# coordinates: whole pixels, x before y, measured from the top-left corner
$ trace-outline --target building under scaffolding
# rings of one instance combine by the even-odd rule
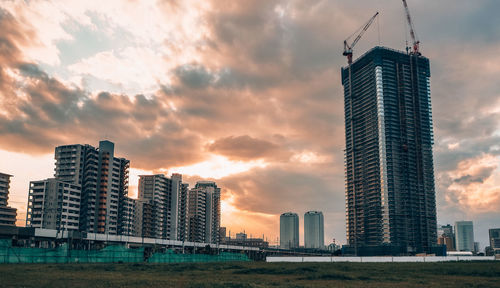
[[[430,68],[428,59],[416,53],[406,53],[376,46],[347,67],[342,69],[342,83],[344,87],[346,148],[345,152],[346,218],[347,239],[355,254],[383,251],[390,254],[412,254],[432,251],[436,244],[437,235],[433,159],[432,151],[433,139],[430,93]]]

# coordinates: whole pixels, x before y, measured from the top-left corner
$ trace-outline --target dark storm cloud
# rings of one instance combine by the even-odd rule
[[[175,70],[175,74],[179,77],[181,84],[191,88],[199,89],[206,88],[213,80],[213,75],[207,71],[203,66],[184,65],[179,67]]]
[[[467,185],[473,183],[483,183],[485,179],[489,178],[492,174],[496,167],[484,167],[472,175],[468,174],[453,180],[456,184],[457,183],[464,185]]]

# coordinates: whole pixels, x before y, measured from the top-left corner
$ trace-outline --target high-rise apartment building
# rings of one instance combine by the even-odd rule
[[[432,150],[433,142],[433,132],[430,93],[430,73],[429,60],[422,56],[405,53],[381,47],[375,47],[347,67],[342,68],[342,83],[344,88],[345,128],[346,143],[345,156],[346,224],[347,242],[352,247],[370,247],[392,246],[405,253],[429,252],[436,243],[437,235],[433,158]]]
[[[30,227],[56,230],[60,231],[71,230],[79,230],[81,186],[72,183],[66,182],[51,178],[39,181],[31,181],[29,185],[28,205],[26,219],[26,227]]]
[[[135,201],[136,207],[135,205],[134,228],[134,233],[136,236],[148,238],[154,238],[153,227],[153,206],[151,201],[144,199],[136,199]]]
[[[169,216],[171,218],[169,228],[169,239],[184,241],[186,237],[187,221],[187,204],[188,188],[188,184],[182,183],[182,174],[173,173],[171,177],[171,192],[170,196],[168,200],[170,213]]]
[[[490,248],[493,249],[500,249],[500,228],[496,228],[494,229],[489,229],[489,238]]]
[[[86,232],[90,232],[114,234],[118,234],[127,224],[125,219],[121,217],[119,207],[123,206],[128,194],[128,186],[129,160],[122,158],[118,158],[114,156],[114,144],[109,141],[100,141],[98,149],[87,144],[85,145],[75,144],[56,147],[55,152],[56,165],[55,172],[55,179],[81,186],[80,230]]]
[[[121,235],[126,235],[133,236],[139,234],[134,231],[136,210],[137,204],[137,200],[126,196],[121,203],[122,203],[119,209],[119,219],[121,219],[118,233]]]
[[[455,231],[456,241],[455,239],[456,247],[457,251],[474,251],[474,241],[473,222],[471,221],[458,221],[456,222],[455,223]]]
[[[309,211],[304,214],[304,244],[305,248],[323,249],[325,248],[324,241],[324,220],[323,213],[318,211]]]
[[[280,248],[284,249],[299,248],[299,218],[297,214],[292,212],[289,212],[281,214],[280,219]]]
[[[208,243],[219,243],[220,215],[220,189],[215,182],[209,181],[198,181],[193,189],[189,190],[188,199],[188,227],[187,235],[189,241]]]
[[[9,226],[16,226],[17,209],[9,207],[8,203],[10,184],[10,179],[12,175],[0,173],[0,225]]]
[[[152,232],[155,237],[176,240],[185,240],[186,230],[187,188],[187,184],[182,183],[182,174],[173,174],[170,179],[161,173],[156,175],[141,175],[139,179],[139,199],[144,200],[148,200],[152,208]]]
[[[178,211],[177,218],[178,216],[177,233],[177,240],[182,241],[187,241],[188,223],[188,197],[189,189],[187,183],[181,183],[179,192],[178,197]]]
[[[171,180],[162,174],[155,175],[139,175],[139,187],[138,198],[142,200],[148,200],[152,208],[152,233],[154,238],[167,238],[167,231],[169,207],[168,206],[168,199],[171,192],[171,187],[172,185]]]

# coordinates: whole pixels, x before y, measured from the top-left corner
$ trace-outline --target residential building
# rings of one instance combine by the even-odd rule
[[[119,207],[123,206],[128,194],[128,177],[130,161],[124,158],[118,158],[114,156],[114,143],[105,140],[99,142],[98,149],[87,144],[83,145],[79,144],[59,146],[55,149],[56,168],[55,169],[55,179],[81,186],[80,231],[102,233],[117,234],[127,225],[121,217]]]
[[[188,233],[187,231],[188,240],[193,242],[214,243],[219,243],[220,215],[220,189],[215,182],[209,181],[198,181],[193,189],[189,190],[188,201]]]
[[[322,212],[318,211],[309,211],[304,214],[304,244],[305,248],[321,249],[325,249],[324,240],[324,218]]]
[[[474,251],[474,241],[473,222],[471,221],[457,221],[456,223],[455,221],[456,246],[456,250],[459,251]]]
[[[375,47],[362,56],[349,66],[342,68],[342,82],[344,89],[345,133],[346,144],[345,153],[346,219],[347,242],[350,247],[354,247],[353,251],[378,251],[386,247],[394,247],[394,251],[410,254],[428,252],[437,244],[437,233],[433,159],[432,148],[434,143],[431,110],[430,87],[430,68],[428,59],[419,55],[409,54],[383,47]]]
[[[8,174],[0,173],[0,225],[7,226],[16,226],[17,209],[8,206],[8,202],[10,185],[10,178],[13,176]]]
[[[50,229],[61,231],[70,230],[79,230],[81,186],[75,184],[62,181],[52,178],[39,181],[31,181],[29,185],[29,190],[27,211],[26,220],[26,227]]]
[[[189,187],[187,183],[181,183],[180,190],[178,196],[178,213],[177,218],[178,216],[177,229],[177,240],[182,241],[187,241],[188,217],[188,199]]]
[[[299,247],[299,218],[297,214],[292,212],[289,212],[281,214],[280,219],[280,248],[285,249],[291,249]]]
[[[167,238],[167,229],[169,217],[168,214],[169,207],[168,206],[168,199],[171,192],[171,180],[161,173],[156,175],[139,175],[138,198],[142,200],[148,200],[152,208],[152,236],[155,238]]]
[[[489,229],[489,238],[490,248],[493,249],[500,249],[500,228],[496,228],[494,229]]]
[[[153,206],[149,200],[141,199],[136,199],[135,202],[136,208],[135,206],[134,227],[134,235],[137,236],[147,238],[154,238],[153,227]]]
[[[226,227],[220,227],[219,232],[219,237],[220,243],[224,242],[225,241],[227,237],[226,238],[227,233],[226,231]]]
[[[243,240],[247,239],[247,234],[244,232],[239,232],[241,233],[236,233],[236,239],[239,240]]]
[[[121,223],[119,231],[119,235],[124,235],[133,236],[139,234],[134,231],[135,225],[135,219],[137,203],[136,204],[137,200],[127,196],[123,198],[122,204],[119,208],[119,218],[121,219],[120,223]]]
[[[440,245],[446,245],[447,252],[448,251],[456,251],[455,244],[455,236],[453,228],[453,226],[449,224],[441,226],[438,230],[438,242],[436,242]]]

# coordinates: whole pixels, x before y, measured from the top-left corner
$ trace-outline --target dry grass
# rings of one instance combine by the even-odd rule
[[[248,262],[189,264],[20,264],[0,265],[0,287],[169,287],[438,287],[500,287],[500,261],[495,262],[421,263],[276,263]]]

